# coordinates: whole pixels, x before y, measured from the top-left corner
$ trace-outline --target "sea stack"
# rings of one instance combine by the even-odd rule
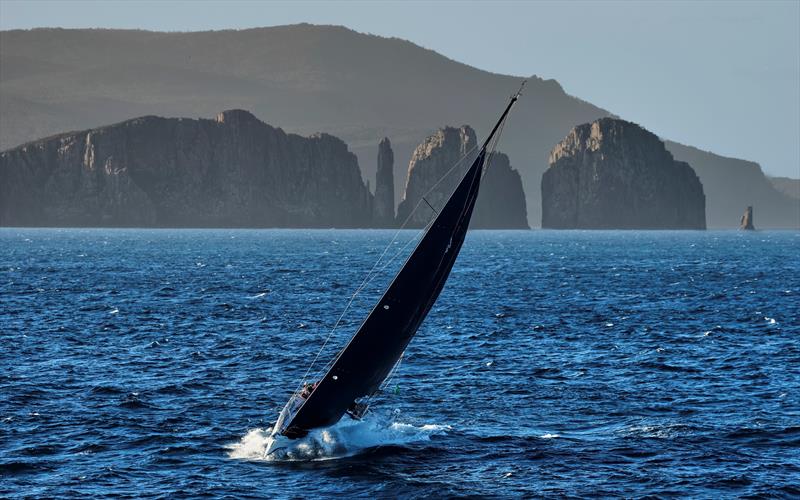
[[[497,151],[490,155],[486,162],[486,173],[483,181],[470,227],[474,229],[528,229],[526,200],[519,172],[512,167],[508,155]]]
[[[753,206],[748,206],[745,211],[740,221],[740,229],[745,230],[755,230],[753,219]]]
[[[596,121],[575,127],[550,153],[549,167],[542,176],[542,227],[560,229],[705,229],[705,196],[699,179],[689,164],[675,160],[658,137],[634,123],[612,118],[603,118]]]
[[[444,127],[425,139],[414,151],[408,168],[403,198],[398,206],[397,213],[398,224],[403,224],[410,215],[406,227],[424,227],[435,214],[434,211],[441,208],[463,174],[474,159],[477,140],[473,129],[466,125],[459,128]],[[457,168],[445,178],[441,178],[461,160]],[[415,212],[414,209],[425,195],[425,202]],[[463,159],[470,152],[469,156]],[[435,185],[441,179],[440,183]]]
[[[397,223],[402,225],[410,215],[406,227],[424,227],[441,209],[463,175],[475,159],[478,147],[476,135],[471,126],[465,125],[458,128],[444,127],[425,139],[414,151],[408,169],[403,198],[397,209]],[[476,205],[470,228],[489,228],[528,229],[524,194],[520,174],[511,167],[508,157],[504,154],[497,152],[487,159],[487,169]],[[419,203],[419,208],[411,213]],[[450,173],[443,178],[452,169]]]
[[[377,227],[393,227],[395,216],[394,187],[394,156],[391,144],[388,138],[384,138],[379,142],[378,151],[376,177],[375,192],[373,208],[374,222]]]
[[[219,114],[215,119],[187,119],[147,116],[91,130],[72,132],[26,144],[0,153],[0,226],[281,227],[367,227],[372,225],[372,195],[363,182],[356,157],[340,139],[325,133],[302,137],[265,124],[245,110],[230,110]]]

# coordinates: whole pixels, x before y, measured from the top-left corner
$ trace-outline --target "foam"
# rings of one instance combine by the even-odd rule
[[[286,442],[286,447],[280,446],[277,451],[265,457],[265,452],[273,439],[268,430],[258,428],[250,430],[239,442],[228,446],[229,451],[228,456],[233,459],[279,462],[284,461],[313,461],[337,459],[352,456],[372,448],[383,446],[401,446],[429,440],[431,436],[446,433],[451,427],[431,424],[419,426],[393,421],[389,418],[370,413],[361,422],[346,417],[333,426],[314,430],[306,437],[294,440],[278,437]]]

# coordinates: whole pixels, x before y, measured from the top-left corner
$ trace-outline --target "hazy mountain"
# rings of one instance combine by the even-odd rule
[[[800,179],[794,179],[786,177],[769,177],[770,182],[774,185],[776,189],[796,199],[800,199]]]
[[[667,147],[673,154],[676,160],[688,162],[694,169],[703,183],[707,204],[707,220],[709,227],[738,227],[742,214],[747,206],[753,206],[757,223],[759,228],[779,227],[800,227],[800,200],[792,198],[777,190],[756,162],[718,156],[712,153],[674,143],[667,142]]]
[[[75,30],[48,29],[0,31],[0,149],[63,131],[94,127],[142,115],[200,117],[213,115],[220,109],[240,108],[252,110],[258,118],[304,136],[321,130],[344,139],[358,157],[364,178],[375,178],[375,146],[382,137],[390,137],[395,155],[395,198],[399,201],[406,168],[414,147],[435,130],[448,123],[470,123],[483,136],[522,78],[490,73],[457,62],[406,41],[357,33],[342,27],[299,25],[269,28],[187,33],[169,33],[123,30]],[[500,145],[522,176],[527,197],[528,221],[536,227],[541,221],[540,178],[547,165],[548,152],[575,126],[611,113],[565,93],[556,81],[531,77],[522,100],[511,117]],[[754,204],[760,227],[798,225],[798,202],[776,191],[754,163],[732,160],[668,144],[677,159],[689,161],[702,180],[707,196],[707,219],[709,226],[736,226],[744,204]],[[764,189],[752,190],[752,176],[763,180]],[[755,199],[744,203],[742,191]],[[684,156],[695,155],[697,163]]]

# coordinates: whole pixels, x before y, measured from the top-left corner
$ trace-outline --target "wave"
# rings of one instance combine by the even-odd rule
[[[449,426],[431,424],[418,426],[394,421],[390,418],[376,414],[370,414],[361,421],[344,418],[333,426],[314,430],[304,438],[292,440],[285,439],[286,446],[281,446],[266,458],[264,454],[273,441],[269,430],[259,428],[250,430],[239,442],[228,446],[228,457],[234,459],[275,462],[300,461],[319,461],[350,457],[376,447],[391,446],[403,446],[418,442],[428,441],[432,436],[443,434],[450,430]]]

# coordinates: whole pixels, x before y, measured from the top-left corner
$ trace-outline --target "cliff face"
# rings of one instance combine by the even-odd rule
[[[403,224],[409,216],[408,227],[424,227],[435,212],[423,202],[415,212],[414,209],[425,194],[425,200],[436,210],[441,209],[460,178],[474,158],[474,152],[464,159],[452,173],[435,187],[436,182],[467,153],[475,149],[477,141],[474,131],[468,125],[460,128],[444,127],[425,139],[414,151],[408,169],[403,198],[397,209],[398,224]]]
[[[394,190],[394,156],[389,138],[383,138],[379,144],[378,152],[374,203],[373,207],[374,219],[375,225],[379,227],[391,227],[394,225],[395,213]]]
[[[85,226],[346,227],[371,225],[371,195],[363,183],[356,158],[341,140],[326,134],[304,137],[285,133],[262,122],[246,111],[233,110],[221,113],[213,120],[170,119],[148,116],[105,127],[47,138],[0,153],[0,225],[57,226]]]
[[[243,107],[273,123],[292,124],[288,131],[306,135],[321,129],[345,140],[359,159],[365,179],[374,179],[375,143],[389,135],[397,164],[407,165],[415,147],[431,132],[431,123],[471,123],[482,136],[496,119],[505,97],[518,88],[520,77],[486,72],[452,60],[404,40],[369,35],[334,26],[293,25],[251,29],[198,32],[164,32],[94,29],[43,29],[0,31],[0,150],[66,130],[82,130],[143,115],[208,116],[232,106]],[[518,163],[527,197],[528,220],[537,225],[541,219],[540,185],[550,149],[575,126],[613,113],[566,94],[557,81],[530,77],[524,96],[516,106],[503,136],[503,150]],[[760,228],[785,226],[800,227],[800,200],[777,194],[755,163],[719,156],[667,141],[667,146],[677,160],[689,162],[700,178],[707,198],[708,226],[735,228],[743,205],[757,206]],[[398,167],[395,174],[395,198],[400,200],[406,172]]]
[[[575,128],[552,150],[549,160],[550,167],[542,176],[542,228],[628,229],[705,229],[705,197],[701,183],[688,163],[675,161],[658,137],[635,124],[618,119],[604,118]]]
[[[528,229],[526,200],[521,177],[518,171],[511,166],[509,158],[506,154],[499,152],[494,152],[487,161],[487,170],[483,180],[472,221],[470,227],[477,229]]]
[[[501,75],[473,68],[404,40],[361,34],[342,27],[302,25],[250,29],[171,33],[128,30],[84,29],[47,29],[0,31],[0,150],[68,130],[83,130],[144,115],[208,117],[225,108],[242,107],[270,123],[286,125],[285,130],[306,136],[320,130],[343,139],[358,157],[364,179],[375,180],[375,145],[385,136],[390,136],[396,164],[404,167],[395,169],[395,201],[402,199],[407,165],[416,146],[440,123],[473,124],[480,135],[488,133],[507,97],[519,87],[521,77]],[[529,220],[539,222],[539,183],[547,153],[574,125],[607,115],[605,111],[566,94],[556,81],[532,76],[503,136],[503,151],[525,168],[519,168],[528,197]]]
[[[409,165],[403,199],[398,207],[397,214],[398,225],[403,223],[410,216],[407,227],[422,227],[441,209],[463,175],[474,160],[477,152],[477,139],[473,129],[466,125],[459,128],[445,127],[427,138],[415,150]],[[519,173],[512,169],[507,156],[496,152],[488,161],[489,167],[483,181],[471,224],[471,228],[505,228],[528,229],[524,194]],[[452,172],[442,179],[452,167]]]

